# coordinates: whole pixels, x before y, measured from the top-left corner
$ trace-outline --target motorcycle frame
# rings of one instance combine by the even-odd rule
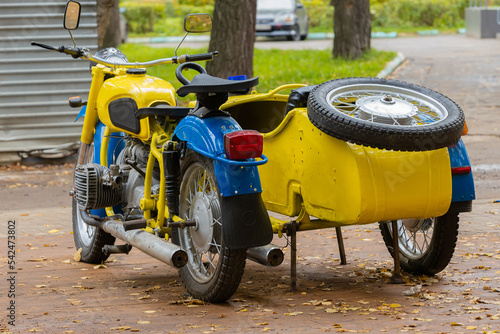
[[[260,160],[251,159],[244,161],[234,161],[226,158],[224,151],[224,133],[241,130],[239,124],[229,116],[219,116],[204,118],[199,118],[195,116],[187,116],[177,122],[165,122],[166,126],[164,129],[153,116],[141,121],[141,128],[147,125],[149,139],[145,140],[143,130],[138,134],[127,132],[126,135],[136,138],[149,145],[150,151],[145,172],[144,196],[140,201],[140,207],[143,212],[146,223],[145,231],[163,236],[168,240],[171,233],[171,228],[166,226],[165,221],[169,214],[166,196],[164,154],[168,144],[173,142],[174,146],[180,142],[186,143],[186,147],[213,160],[216,176],[223,202],[225,198],[234,197],[241,198],[241,202],[248,201],[242,195],[260,194],[262,190],[257,166],[267,163],[267,158],[263,155]],[[78,163],[83,164],[87,149],[94,143],[94,147],[100,151],[95,153],[94,162],[108,167],[117,143],[111,136],[124,129],[113,127],[109,124],[109,119],[100,120],[99,114],[105,113],[102,103],[98,103],[99,95],[106,75],[117,77],[126,75],[126,69],[109,67],[98,64],[92,67],[92,80],[87,105],[82,108],[79,117],[84,115],[84,120],[81,137],[81,146]],[[256,241],[258,233],[257,228],[253,240],[246,240],[244,235],[238,240],[232,241],[233,245],[249,247],[258,246],[269,243],[272,235],[268,235],[260,241]],[[156,196],[151,190],[155,162],[159,163],[160,175],[159,192]],[[95,215],[112,217],[118,212],[112,207],[108,207],[103,210],[92,210]],[[160,93],[154,93],[155,101],[175,105],[175,98],[166,98]],[[238,208],[245,204],[235,205],[234,199],[231,206],[225,205],[230,215],[235,215]],[[181,226],[186,222],[183,218],[173,215],[172,220]],[[171,87],[170,97],[174,96],[175,88]],[[153,218],[152,211],[157,211],[156,218]],[[122,150],[118,148],[117,155]]]

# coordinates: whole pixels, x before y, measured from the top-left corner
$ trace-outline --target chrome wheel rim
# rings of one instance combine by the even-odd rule
[[[215,181],[200,163],[193,163],[186,172],[181,189],[180,216],[187,220],[195,220],[196,226],[179,229],[179,236],[180,246],[188,253],[188,262],[186,266],[194,280],[201,284],[209,282],[215,275],[217,271],[218,263],[222,250],[222,227],[221,220],[222,216],[219,198],[219,192]]]
[[[405,256],[410,259],[419,259],[427,252],[431,245],[432,238],[435,224],[435,218],[428,218],[424,219],[403,219],[397,221],[398,231],[398,239],[400,251]],[[388,224],[389,230],[392,236],[392,224]]]
[[[97,227],[89,225],[83,221],[79,208],[76,202],[77,220],[77,227],[80,238],[80,240],[86,247],[90,247],[92,243]],[[87,149],[84,160],[84,163],[89,163],[93,161],[94,155],[94,144],[92,143]],[[75,200],[77,199],[72,199]]]
[[[448,116],[448,112],[445,106],[428,95],[412,90],[396,86],[366,83],[344,86],[340,87],[329,92],[326,97],[327,101],[332,108],[346,116],[369,122],[400,126],[424,126],[437,123],[442,121]]]
[[[96,227],[94,226],[89,225],[84,222],[81,216],[80,210],[78,209],[78,205],[76,205],[77,211],[77,221],[78,231],[80,236],[80,240],[86,247],[90,247],[91,244],[96,231]]]

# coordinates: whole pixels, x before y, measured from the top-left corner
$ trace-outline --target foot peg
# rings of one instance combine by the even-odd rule
[[[102,249],[103,253],[107,256],[111,254],[116,254],[123,253],[128,254],[132,248],[132,246],[128,244],[123,244],[125,245],[105,245]]]
[[[176,227],[177,228],[182,228],[192,226],[196,226],[196,221],[194,220],[188,220],[184,221],[170,221],[167,223],[167,227],[172,228]]]
[[[140,229],[147,227],[146,219],[142,218],[141,219],[126,221],[123,222],[123,226],[125,231]]]

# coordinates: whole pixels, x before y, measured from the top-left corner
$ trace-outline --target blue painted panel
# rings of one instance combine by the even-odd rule
[[[452,202],[469,201],[475,199],[475,191],[473,177],[472,173],[464,174],[452,175]],[[465,146],[461,138],[455,145],[448,147],[450,158],[451,167],[461,167],[470,166],[470,163]]]
[[[220,116],[210,117],[202,119],[195,116],[187,116],[181,120],[174,133],[173,137],[181,141],[185,141],[202,151],[205,151],[211,155],[225,158],[224,143],[224,134],[235,131],[242,130],[238,123],[232,118],[227,116]],[[262,192],[259,174],[256,166],[239,166],[218,161],[214,161],[214,166],[216,177],[221,195],[225,197],[230,196]]]

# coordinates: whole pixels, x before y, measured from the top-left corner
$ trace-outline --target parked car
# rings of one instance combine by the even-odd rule
[[[308,16],[304,5],[298,0],[257,0],[256,32],[256,36],[275,37],[287,37],[288,40],[306,40],[308,32]]]

